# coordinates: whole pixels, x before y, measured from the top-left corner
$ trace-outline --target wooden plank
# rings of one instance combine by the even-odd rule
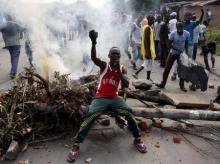
[[[208,101],[205,99],[201,99],[194,95],[189,94],[185,93],[187,94],[179,93],[161,93],[161,97],[165,99],[169,102],[177,107],[183,107],[194,108],[198,108],[207,109],[209,106],[209,101]]]

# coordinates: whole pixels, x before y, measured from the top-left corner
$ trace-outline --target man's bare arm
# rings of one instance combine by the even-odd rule
[[[97,58],[96,53],[96,42],[97,44],[96,40],[98,36],[98,33],[93,30],[91,32],[90,30],[89,36],[92,42],[91,55],[91,59],[96,65],[100,67],[101,71],[102,72],[105,68],[106,64],[107,63],[101,60],[102,59]]]

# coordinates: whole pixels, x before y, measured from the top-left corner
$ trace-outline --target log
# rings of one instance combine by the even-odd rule
[[[127,92],[127,98],[131,98],[139,100],[152,102],[157,103],[164,104],[168,104],[170,105],[171,103],[167,101],[167,100],[160,96],[160,90],[150,90],[146,91],[138,90],[132,90]],[[123,91],[119,91],[119,96],[123,96],[124,94],[124,92]]]
[[[181,119],[199,120],[214,121],[220,121],[220,111],[210,111],[196,110],[192,110],[174,109],[160,109],[158,108],[156,109],[140,107],[134,107],[133,110],[134,115],[138,117],[143,117],[148,119],[155,118],[163,118],[176,119],[174,120]]]
[[[152,84],[149,84],[141,80],[137,80],[133,82],[132,81],[132,85],[136,88],[135,89],[145,90],[149,90],[152,86]]]

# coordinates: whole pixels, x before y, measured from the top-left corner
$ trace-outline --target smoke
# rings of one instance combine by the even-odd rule
[[[71,73],[72,77],[78,77],[90,72],[85,70],[94,68],[88,58],[90,55],[91,42],[88,36],[89,30],[94,29],[99,33],[97,48],[97,53],[100,58],[106,61],[109,49],[114,46],[118,46],[123,51],[127,35],[129,20],[124,21],[122,18],[123,12],[118,10],[119,6],[116,6],[113,0],[67,0],[69,1],[61,0],[50,0],[39,2],[41,0],[0,0],[1,6],[0,8],[3,14],[9,14],[16,18],[17,22],[29,30],[30,38],[34,54],[34,61],[37,69],[43,76],[48,78],[52,75],[54,71],[58,71],[62,73]],[[84,66],[82,61],[86,61]]]

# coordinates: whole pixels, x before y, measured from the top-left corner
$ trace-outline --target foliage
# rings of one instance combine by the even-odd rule
[[[214,41],[217,43],[217,48],[216,53],[219,57],[220,55],[220,28],[209,28],[206,34],[206,36],[207,42]]]

